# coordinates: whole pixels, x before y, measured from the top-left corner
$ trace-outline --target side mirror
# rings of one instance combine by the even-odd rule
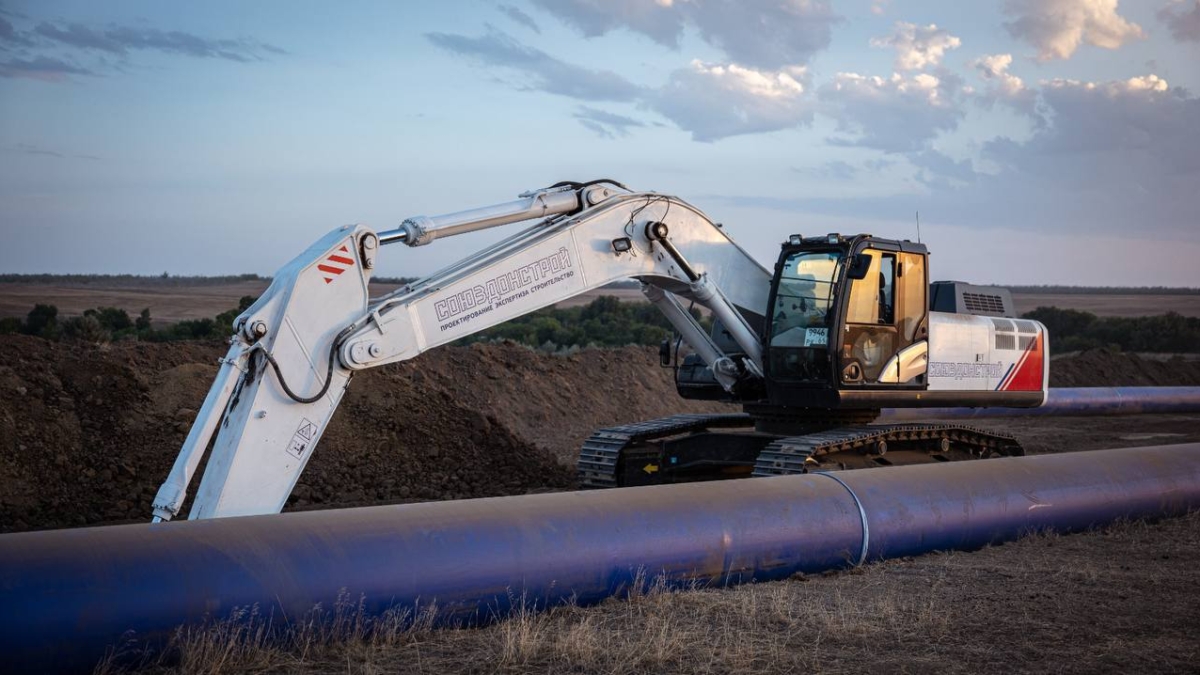
[[[671,350],[671,341],[669,337],[660,343],[659,352],[660,366],[665,368],[666,367],[672,367]]]
[[[848,277],[853,280],[860,280],[866,278],[872,262],[872,257],[866,253],[861,253],[854,256],[851,261],[848,271]]]

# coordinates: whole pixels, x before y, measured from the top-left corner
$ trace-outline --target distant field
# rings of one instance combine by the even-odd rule
[[[1018,313],[1024,313],[1042,306],[1052,306],[1090,312],[1099,316],[1114,316],[1127,317],[1164,314],[1173,311],[1185,316],[1200,317],[1200,295],[1179,295],[1101,294],[1091,295],[1075,293],[1069,294],[1033,294],[1013,293]]]
[[[248,295],[257,296],[266,289],[268,281],[234,281],[223,284],[169,285],[104,283],[54,284],[19,282],[0,282],[0,317],[24,317],[36,303],[54,304],[63,316],[81,315],[85,310],[101,306],[121,307],[133,315],[148,307],[153,321],[158,325],[190,319],[209,318],[237,306],[239,298]],[[1200,294],[1190,295],[1049,293],[1013,293],[1018,312],[1023,313],[1041,306],[1054,306],[1088,311],[1100,316],[1131,316],[1154,315],[1174,311],[1186,316],[1200,317]],[[643,296],[637,289],[617,288],[590,292],[561,303],[564,307],[586,304],[599,295],[614,295],[625,301],[643,301]],[[396,289],[396,284],[372,284],[372,294],[377,295]]]
[[[56,305],[61,316],[81,315],[87,309],[103,306],[122,308],[134,316],[144,308],[149,308],[154,324],[172,323],[182,320],[208,318],[237,306],[239,298],[248,295],[259,296],[268,285],[267,281],[246,281],[220,285],[166,286],[159,288],[144,286],[38,284],[16,282],[0,283],[0,317],[25,316],[34,305],[39,303]]]

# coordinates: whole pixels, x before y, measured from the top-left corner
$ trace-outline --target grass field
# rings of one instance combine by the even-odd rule
[[[240,297],[260,295],[267,287],[267,281],[241,281],[224,284],[191,286],[132,284],[50,284],[19,282],[0,282],[0,317],[24,317],[36,303],[57,305],[61,316],[78,316],[88,309],[99,307],[119,307],[134,315],[148,307],[153,321],[159,325],[191,319],[209,318],[237,306]],[[1043,305],[1087,311],[1100,316],[1135,316],[1156,315],[1174,311],[1185,316],[1200,317],[1200,294],[1184,295],[1013,293],[1018,313],[1024,313]],[[564,307],[586,304],[599,295],[613,295],[625,301],[645,301],[639,290],[627,288],[594,290],[559,304]],[[372,284],[372,295],[380,295],[395,290],[396,284]]]

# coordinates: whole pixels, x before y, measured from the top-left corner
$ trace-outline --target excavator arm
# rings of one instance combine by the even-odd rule
[[[766,309],[771,275],[700,211],[678,198],[629,190],[612,180],[561,184],[521,195],[517,201],[442,216],[409,218],[396,230],[377,233],[362,225],[345,226],[327,234],[281,269],[266,292],[236,320],[230,349],[172,469],[154,501],[154,520],[169,520],[180,512],[190,483],[208,449],[208,461],[188,517],[195,519],[280,512],[356,371],[413,358],[422,352],[619,280],[635,279],[726,389],[762,376],[761,338],[754,326]],[[426,278],[377,299],[369,298],[368,283],[382,245],[396,243],[419,247],[445,237],[526,220],[539,222]],[[707,307],[737,347],[722,349],[681,306],[681,299]]]

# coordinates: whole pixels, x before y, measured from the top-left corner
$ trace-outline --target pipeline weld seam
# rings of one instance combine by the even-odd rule
[[[862,528],[862,538],[861,551],[857,561],[853,564],[860,567],[865,561],[868,553],[869,541],[869,529],[867,517],[864,506],[854,491],[841,479],[832,473],[821,471],[811,474],[825,476],[835,481],[843,487],[850,495],[853,499],[858,509],[860,515]]]

